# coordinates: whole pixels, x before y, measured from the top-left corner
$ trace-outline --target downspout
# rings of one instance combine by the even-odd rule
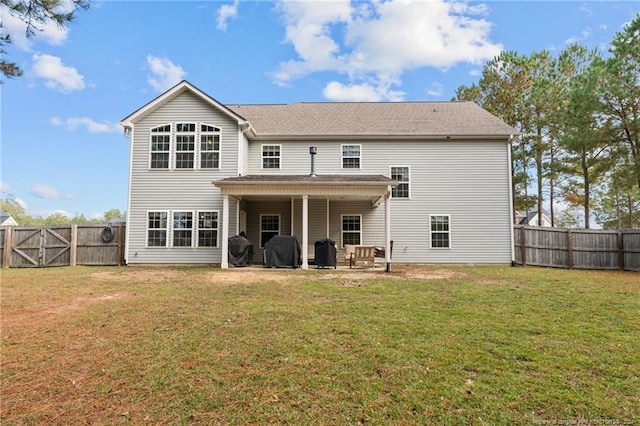
[[[245,133],[250,132],[254,135],[257,134],[248,120],[243,123],[239,124],[240,131],[238,137],[238,147],[237,170],[237,176],[242,176],[243,174],[244,142],[244,137]]]
[[[507,146],[508,162],[507,161],[508,169],[508,177],[509,199],[509,223],[510,235],[511,265],[515,267],[515,250],[514,243],[515,245],[514,232],[514,211],[513,198],[512,175],[512,161],[511,154],[513,135],[510,135],[507,142]]]
[[[131,228],[130,224],[131,218],[131,188],[132,176],[133,166],[132,168],[133,158],[133,127],[131,126],[127,126],[123,125],[123,133],[125,137],[129,140],[130,147],[129,164],[129,180],[128,184],[127,207],[125,227],[125,238],[124,257],[125,265],[128,265],[128,261],[130,233]],[[145,217],[145,221],[147,220]]]

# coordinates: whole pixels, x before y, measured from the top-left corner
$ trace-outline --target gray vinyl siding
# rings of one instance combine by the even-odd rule
[[[180,95],[136,123],[132,138],[131,161],[129,220],[129,235],[127,250],[127,263],[221,263],[221,252],[222,199],[219,189],[212,185],[212,181],[231,176],[237,176],[239,135],[237,122],[206,103],[191,93],[187,92]],[[150,128],[175,122],[195,122],[221,127],[220,157],[220,169],[162,170],[149,170],[149,154]],[[219,212],[218,235],[218,248],[183,248],[146,247],[147,237],[147,211],[215,211]],[[236,211],[235,202],[230,202],[230,228],[234,229]]]
[[[511,263],[511,240],[509,166],[507,141],[358,141],[352,143],[361,145],[361,169],[341,169],[341,145],[346,141],[311,141],[277,141],[265,143],[282,145],[281,169],[261,169],[261,142],[250,142],[249,174],[305,174],[310,172],[309,145],[317,146],[316,169],[317,174],[376,174],[389,175],[391,166],[410,166],[410,199],[391,199],[391,238],[394,242],[393,260],[397,262],[418,263]],[[369,202],[356,202],[346,203],[332,201],[330,205],[330,236],[339,247],[341,241],[340,214],[363,214],[363,244],[383,245],[384,239],[384,204],[372,209]],[[430,215],[450,215],[450,248],[431,248],[429,222]],[[315,220],[310,217],[310,243],[317,233]],[[301,217],[301,207],[296,209],[296,216]],[[322,220],[322,226],[326,227],[326,220]],[[298,200],[296,206],[302,205]]]

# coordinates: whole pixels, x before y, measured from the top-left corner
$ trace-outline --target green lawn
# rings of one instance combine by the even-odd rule
[[[88,267],[37,269],[2,269],[2,347],[0,424],[365,424],[562,424],[588,424],[638,424],[640,417],[640,273],[497,267],[414,267],[395,265],[393,274],[326,270],[224,270],[202,267]]]

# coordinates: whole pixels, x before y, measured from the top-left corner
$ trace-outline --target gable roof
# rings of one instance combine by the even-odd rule
[[[182,81],[153,100],[121,120],[120,124],[127,130],[136,122],[187,91],[192,93],[210,105],[238,122],[241,127],[250,130],[250,137],[261,139],[274,139],[279,138],[300,139],[312,137],[319,139],[340,137],[415,138],[507,138],[519,132],[473,102],[320,102],[285,104],[241,105],[226,105],[219,102],[187,81]]]
[[[240,124],[245,124],[245,120],[227,107],[193,85],[184,79],[179,83],[129,115],[121,120],[120,123],[125,129],[131,128],[133,124],[146,116],[161,106],[166,104],[180,95],[186,92],[192,93],[213,107],[219,110],[236,121]]]
[[[11,214],[5,212],[0,210],[0,226],[17,226],[17,223]]]
[[[341,102],[339,103],[302,103],[278,105],[227,105],[230,109],[250,122],[258,137],[274,136],[297,137],[373,136],[458,137],[508,137],[517,133],[517,131],[473,102]]]

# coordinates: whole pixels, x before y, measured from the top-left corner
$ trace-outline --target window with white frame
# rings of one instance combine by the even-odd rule
[[[182,212],[173,212],[173,232],[172,247],[192,247],[193,229],[193,213],[188,211]]]
[[[169,169],[169,165],[171,140],[171,125],[164,125],[157,127],[151,129],[150,156],[150,168],[155,169]]]
[[[431,248],[450,248],[450,215],[431,215],[430,220]]]
[[[262,169],[280,169],[281,149],[281,145],[262,145]]]
[[[342,168],[354,168],[359,169],[361,165],[360,161],[361,157],[361,145],[342,145]]]
[[[220,162],[221,129],[212,125],[203,123],[185,123],[181,122],[162,125],[151,129],[149,169],[214,169],[219,168]]]
[[[393,188],[392,189],[392,198],[410,198],[410,172],[409,167],[393,167],[392,165],[390,174],[392,179],[398,182],[398,186]]]
[[[200,168],[205,169],[215,169],[219,168],[220,154],[220,129],[214,126],[202,124],[200,128]]]
[[[212,211],[200,211],[198,214],[198,247],[217,247],[218,233],[218,212]]]
[[[260,215],[260,247],[264,247],[266,242],[268,242],[272,237],[280,234],[280,215]]]
[[[147,245],[150,247],[167,247],[167,233],[168,229],[167,212],[157,211],[152,212],[148,212],[147,223]]]
[[[342,229],[342,244],[343,246],[347,244],[352,245],[360,245],[362,240],[361,237],[362,228],[361,225],[362,219],[360,215],[341,215]]]
[[[196,127],[195,123],[176,123],[175,148],[175,165],[176,169],[194,169],[195,147],[195,137],[196,133],[195,131]]]

